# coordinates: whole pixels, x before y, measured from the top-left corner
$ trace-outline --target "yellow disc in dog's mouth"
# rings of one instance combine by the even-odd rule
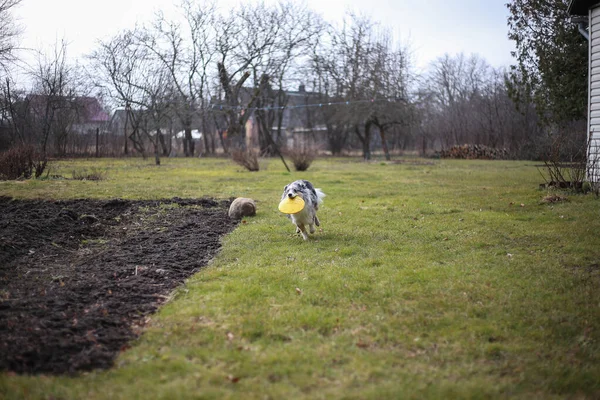
[[[287,197],[282,200],[279,204],[279,210],[283,213],[290,214],[294,214],[300,212],[304,208],[305,204],[304,200],[301,197],[297,196],[292,198]]]

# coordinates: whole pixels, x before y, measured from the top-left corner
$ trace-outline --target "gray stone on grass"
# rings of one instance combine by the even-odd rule
[[[236,198],[232,203],[229,209],[229,217],[233,219],[240,219],[247,216],[254,216],[256,213],[256,205],[254,200],[249,198]]]

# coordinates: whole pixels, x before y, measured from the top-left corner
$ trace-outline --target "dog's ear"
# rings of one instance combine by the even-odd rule
[[[284,191],[286,191],[289,185],[286,185],[283,190]]]

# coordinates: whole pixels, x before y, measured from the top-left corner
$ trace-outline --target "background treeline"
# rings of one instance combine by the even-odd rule
[[[536,74],[523,68],[494,68],[477,55],[443,54],[423,72],[416,72],[409,44],[397,42],[389,29],[362,15],[347,13],[342,24],[331,24],[301,3],[286,0],[274,5],[245,4],[224,13],[215,3],[182,0],[176,20],[159,12],[151,22],[129,29],[101,42],[85,59],[70,62],[66,41],[57,43],[52,53],[39,54],[35,63],[25,67],[14,58],[14,42],[19,33],[10,13],[20,0],[4,0],[0,9],[0,63],[0,151],[23,144],[33,145],[42,153],[51,156],[95,155],[100,156],[153,155],[158,163],[161,156],[226,154],[253,146],[264,155],[277,155],[293,146],[336,155],[355,153],[369,159],[374,151],[387,155],[409,151],[425,155],[439,154],[455,145],[473,144],[503,150],[497,153],[513,158],[542,159],[558,135],[582,128],[586,111],[562,116],[561,123],[546,123],[564,109],[550,101],[543,110],[536,100],[550,98],[539,88],[545,84],[530,80]],[[518,33],[527,30],[509,19],[509,31],[519,45]],[[577,45],[582,45],[564,14],[560,20]],[[532,1],[512,1],[515,16]],[[101,110],[94,109],[93,98],[99,99]],[[565,0],[556,0],[554,7],[563,8]]]

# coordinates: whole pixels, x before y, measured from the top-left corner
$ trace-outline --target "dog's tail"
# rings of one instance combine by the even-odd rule
[[[321,191],[321,189],[317,188],[316,187],[315,191],[317,195],[317,201],[318,205],[321,205],[323,202],[323,198],[326,196],[324,192]]]

